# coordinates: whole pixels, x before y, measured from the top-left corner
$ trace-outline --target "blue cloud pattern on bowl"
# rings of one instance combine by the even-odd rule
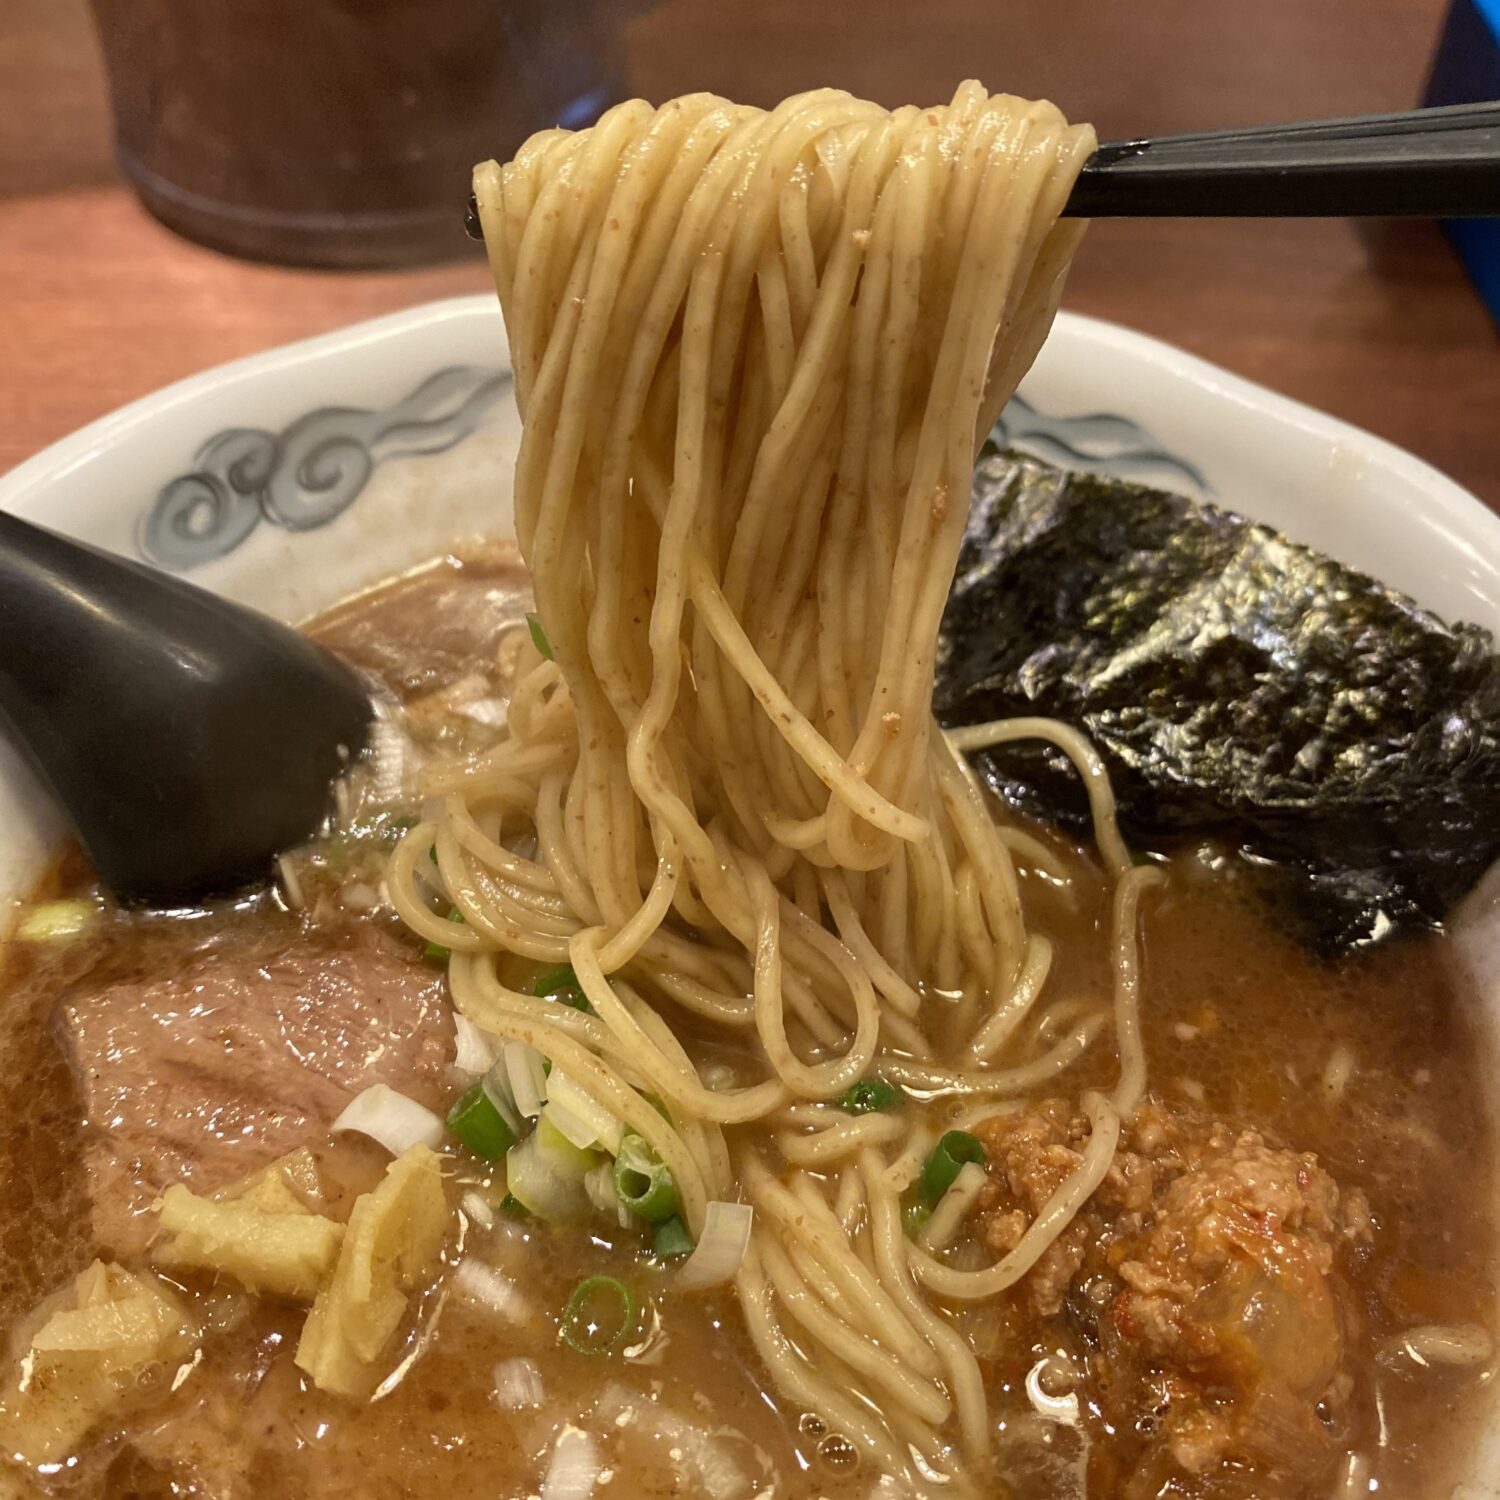
[[[402,400],[385,409],[323,408],[304,414],[278,434],[259,428],[230,428],[213,435],[199,448],[191,470],[171,479],[161,490],[139,526],[138,549],[147,560],[183,571],[236,550],[263,520],[292,532],[320,528],[337,518],[360,496],[376,466],[391,457],[443,453],[473,434],[486,411],[512,386],[509,370],[466,365],[443,368],[425,379]]]
[[[180,572],[230,554],[264,521],[290,531],[314,530],[335,520],[359,497],[377,466],[389,458],[446,452],[474,433],[486,413],[512,385],[509,370],[463,364],[442,369],[427,377],[402,400],[385,409],[323,408],[304,414],[278,434],[259,428],[229,428],[210,437],[197,451],[192,468],[164,484],[139,526],[138,549],[145,559]],[[1014,447],[1048,462],[1122,477],[1160,480],[1163,472],[1201,495],[1209,488],[1196,466],[1166,450],[1136,423],[1121,415],[1101,412],[1072,417],[1050,416],[1017,394],[1003,411],[990,436],[999,447]]]
[[[1058,466],[1146,482],[1163,483],[1163,470],[1178,488],[1188,485],[1199,499],[1212,491],[1201,471],[1183,457],[1167,451],[1137,423],[1119,414],[1100,412],[1061,418],[1044,413],[1017,393],[1005,407],[990,434],[997,448],[1015,448]]]

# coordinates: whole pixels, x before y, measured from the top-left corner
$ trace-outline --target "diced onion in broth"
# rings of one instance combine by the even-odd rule
[[[551,1459],[541,1485],[540,1500],[584,1500],[593,1493],[601,1468],[596,1441],[592,1436],[576,1426],[568,1425],[563,1428],[554,1445]]]
[[[501,1410],[512,1411],[540,1407],[545,1400],[545,1390],[540,1372],[535,1362],[529,1358],[517,1357],[498,1362],[494,1369],[492,1399]]]
[[[684,1263],[676,1278],[678,1290],[696,1290],[721,1284],[736,1276],[748,1246],[754,1211],[749,1205],[715,1200],[708,1204],[704,1229],[696,1248]]]
[[[445,1140],[444,1124],[438,1115],[416,1101],[383,1084],[374,1084],[355,1097],[333,1123],[330,1130],[335,1133],[350,1131],[365,1134],[398,1158],[413,1145],[420,1144],[437,1151]]]
[[[460,1072],[473,1076],[483,1075],[493,1067],[496,1060],[496,1047],[484,1033],[463,1015],[455,1014],[454,1018],[456,1050],[455,1066]]]
[[[531,1305],[512,1279],[492,1266],[470,1255],[461,1262],[453,1275],[454,1288],[470,1302],[496,1314],[508,1322],[519,1323],[527,1321],[532,1313]]]

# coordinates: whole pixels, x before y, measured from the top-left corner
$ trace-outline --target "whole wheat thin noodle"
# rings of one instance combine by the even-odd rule
[[[1072,730],[1039,719],[941,734],[930,716],[937,629],[964,527],[974,451],[1045,336],[1081,225],[1057,218],[1094,137],[1055,111],[964,84],[946,107],[889,112],[831,89],[797,96],[767,113],[706,95],[617,106],[586,132],[547,131],[475,174],[476,199],[507,324],[523,425],[515,519],[553,661],[523,643],[509,738],[477,761],[428,773],[441,810],[406,835],[389,868],[393,901],[417,932],[442,942],[444,899],[465,918],[449,944],[454,1002],[477,1026],[539,1046],[593,1099],[647,1138],[679,1180],[684,1221],[698,1235],[709,1196],[746,1195],[756,1208],[754,1237],[736,1284],[747,1327],[774,1384],[891,1470],[907,1468],[908,1446],[949,1476],[987,1452],[984,1395],[973,1356],[930,1300],[934,1281],[965,1297],[975,1285],[905,1240],[897,1198],[931,1139],[909,1116],[848,1116],[823,1104],[862,1076],[1002,1100],[1058,1078],[1113,1022],[1123,1066],[1114,1101],[1089,1096],[1094,1129],[1082,1167],[1022,1242],[1038,1256],[1086,1198],[1144,1081],[1134,949],[1135,906],[1151,872],[1130,869],[1099,758]],[[1115,880],[1115,1007],[1042,1000],[1051,946],[1027,930],[1011,849],[1046,864],[1034,840],[1001,830],[955,748],[1025,733],[1053,739],[1085,776],[1106,871]],[[574,965],[593,1015],[518,993],[501,980],[505,954]],[[733,1087],[704,1085],[704,1031],[759,1044]],[[772,1139],[830,1181],[772,1171],[761,1151]],[[1039,1039],[1023,1022],[1061,1003],[1064,1033]],[[723,1131],[759,1122],[756,1148],[730,1154]],[[534,835],[538,855],[522,861],[507,844],[511,829]],[[962,1034],[956,1050],[930,1019],[939,1002]]]

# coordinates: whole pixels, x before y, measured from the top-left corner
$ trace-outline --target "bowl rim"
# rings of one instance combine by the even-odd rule
[[[396,335],[433,331],[483,316],[496,322],[495,359],[509,370],[509,351],[494,294],[478,293],[431,301],[234,359],[180,379],[121,406],[48,445],[0,477],[0,508],[31,511],[42,492],[144,425],[251,382],[315,362],[378,346]],[[1423,517],[1424,524],[1464,551],[1484,551],[1500,562],[1500,513],[1424,459],[1373,433],[1156,338],[1107,320],[1063,309],[1057,316],[1056,327],[1125,359],[1143,363],[1182,385],[1190,386],[1261,420],[1270,419],[1320,440],[1343,443],[1424,495],[1432,508]]]
[[[145,425],[241,386],[320,360],[383,344],[393,335],[465,321],[492,307],[502,332],[494,357],[508,371],[511,364],[494,296],[473,294],[428,302],[241,356],[176,380],[108,412],[45,447],[0,477],[0,509],[29,509],[39,491],[64,478],[114,444],[128,438]]]
[[[1060,311],[1057,320],[1072,326],[1114,353],[1143,361],[1249,414],[1271,418],[1312,438],[1344,442],[1412,487],[1424,490],[1441,511],[1444,525],[1432,525],[1441,518],[1426,512],[1423,521],[1458,546],[1467,541],[1489,549],[1500,563],[1500,494],[1495,497],[1495,509],[1430,462],[1367,429],[1282,393],[1169,343],[1105,319]]]

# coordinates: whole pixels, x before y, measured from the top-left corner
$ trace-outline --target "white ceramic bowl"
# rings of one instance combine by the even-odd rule
[[[511,520],[511,469],[518,437],[502,323],[493,297],[477,296],[433,304],[216,368],[144,399],[60,442],[0,479],[0,506],[113,550],[178,568],[199,583],[293,621],[470,533],[507,533]],[[1392,445],[1155,341],[1104,322],[1063,313],[1004,420],[1007,440],[1045,456],[1194,493],[1243,512],[1373,574],[1450,619],[1474,621],[1500,636],[1500,518],[1437,471]],[[19,896],[38,875],[61,830],[42,788],[0,742],[0,904]],[[1494,873],[1462,922],[1459,952],[1478,984],[1492,1041],[1500,1034],[1500,878]],[[1470,1469],[1465,1500],[1500,1500],[1500,1424],[1493,1424]]]

